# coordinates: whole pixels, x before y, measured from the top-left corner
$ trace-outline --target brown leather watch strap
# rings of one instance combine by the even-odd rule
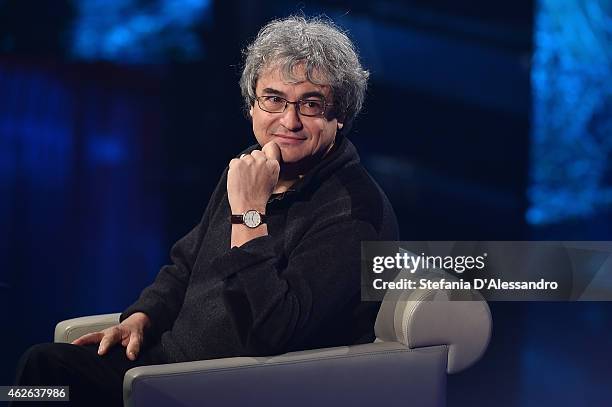
[[[242,214],[238,214],[238,215],[233,214],[230,216],[230,220],[231,224],[243,224],[243,216]]]

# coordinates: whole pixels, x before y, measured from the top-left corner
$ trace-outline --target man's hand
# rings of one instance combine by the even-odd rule
[[[229,164],[229,168],[227,180],[227,186],[228,198],[232,213],[237,214],[253,209],[265,214],[266,204],[278,181],[280,170],[280,165],[281,153],[279,147],[272,141],[266,144],[261,150],[253,150],[250,154],[244,155],[239,159],[232,159]]]
[[[104,355],[108,349],[118,343],[127,348],[126,353],[127,357],[132,361],[136,359],[142,345],[145,329],[150,326],[150,320],[148,316],[142,312],[138,312],[133,314],[120,323],[105,330],[84,335],[72,342],[75,345],[99,344],[98,355]]]

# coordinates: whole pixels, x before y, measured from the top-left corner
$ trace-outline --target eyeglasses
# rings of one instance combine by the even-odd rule
[[[333,104],[326,103],[324,99],[308,99],[292,102],[278,96],[260,96],[256,98],[260,109],[270,113],[281,113],[285,111],[288,104],[296,105],[297,109],[301,115],[311,117],[324,115],[327,107]]]

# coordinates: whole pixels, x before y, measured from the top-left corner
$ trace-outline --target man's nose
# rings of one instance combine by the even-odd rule
[[[281,120],[280,121],[283,126],[289,130],[294,131],[300,130],[302,127],[302,125],[298,110],[299,109],[297,104],[288,104],[285,110],[282,114]]]

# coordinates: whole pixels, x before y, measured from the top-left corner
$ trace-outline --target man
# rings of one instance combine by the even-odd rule
[[[323,20],[292,17],[267,24],[248,48],[240,84],[257,143],[232,160],[209,201],[201,222],[171,250],[172,265],[163,267],[152,285],[145,289],[138,300],[121,315],[120,325],[83,336],[70,344],[35,345],[23,358],[18,376],[19,384],[70,384],[73,399],[109,397],[104,403],[121,404],[121,383],[125,372],[133,366],[238,356],[278,354],[291,351],[372,341],[377,304],[360,302],[360,245],[363,240],[397,240],[397,225],[393,211],[383,193],[365,171],[351,142],[344,136],[362,107],[368,77],[349,39],[331,23]]]

